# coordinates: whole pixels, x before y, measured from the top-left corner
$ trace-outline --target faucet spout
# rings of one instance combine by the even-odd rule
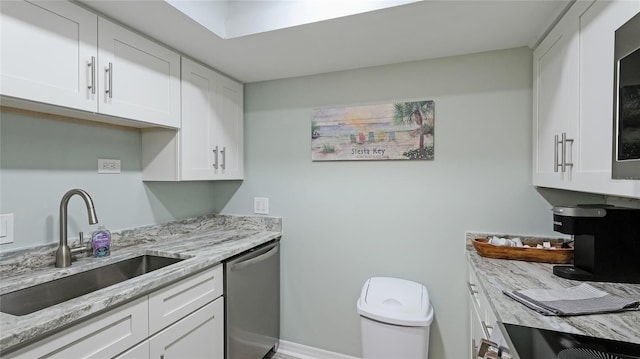
[[[84,200],[87,210],[89,224],[96,224],[98,221],[92,199],[88,193],[81,189],[71,189],[63,195],[60,205],[60,241],[59,246],[56,251],[55,260],[55,267],[61,268],[62,267],[67,267],[71,265],[71,250],[68,245],[67,236],[67,209],[69,200],[75,195],[79,195]]]

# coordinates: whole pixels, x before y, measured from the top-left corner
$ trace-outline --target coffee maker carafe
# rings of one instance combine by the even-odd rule
[[[554,230],[566,234],[572,235],[574,242],[574,264],[567,266],[554,266],[553,273],[564,278],[583,281],[614,282],[623,283],[640,283],[640,209],[627,208],[605,205],[580,205],[576,206],[553,207],[553,222]]]

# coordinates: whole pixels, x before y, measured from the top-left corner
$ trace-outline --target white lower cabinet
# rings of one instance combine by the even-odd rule
[[[137,359],[203,358],[222,359],[224,355],[224,320],[223,275],[222,264],[194,275],[140,298],[38,341],[26,347],[2,356],[7,359],[61,358],[59,359],[102,358]]]
[[[117,308],[69,328],[35,343],[18,351],[2,356],[7,359],[22,358],[26,359],[43,358],[58,358],[62,359],[77,358],[109,358],[113,357],[148,337],[148,303],[147,298],[143,297]]]
[[[224,355],[224,298],[220,297],[216,300],[163,330],[149,339],[150,358],[177,359],[189,358],[196,359],[204,358],[223,359]]]
[[[151,335],[193,312],[193,311],[222,296],[223,292],[223,275],[222,266],[220,265],[213,269],[199,273],[155,292],[149,294],[149,334]]]
[[[181,359],[185,358],[196,359],[202,358],[213,359],[222,359],[224,355],[224,298],[220,298],[191,314],[131,349],[116,357],[116,359],[149,359],[153,358],[172,359]]]
[[[468,286],[470,302],[469,308],[470,326],[470,336],[471,340],[470,347],[470,357],[474,359],[478,358],[478,352],[482,339],[490,339],[497,320],[490,307],[487,297],[479,283],[471,267],[468,274]]]

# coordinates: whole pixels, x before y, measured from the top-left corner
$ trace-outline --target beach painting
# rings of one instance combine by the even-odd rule
[[[426,100],[420,101],[350,107],[330,108],[315,109],[312,114],[311,137],[312,161],[369,160],[434,160],[434,128],[435,116],[434,101]]]

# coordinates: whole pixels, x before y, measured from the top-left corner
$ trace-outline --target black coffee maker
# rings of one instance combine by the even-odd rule
[[[640,283],[640,209],[627,208],[605,205],[578,205],[578,206],[553,207],[553,222],[554,230],[566,234],[572,235],[574,242],[574,264],[567,266],[554,266],[553,273],[561,277],[574,280],[625,283]]]

